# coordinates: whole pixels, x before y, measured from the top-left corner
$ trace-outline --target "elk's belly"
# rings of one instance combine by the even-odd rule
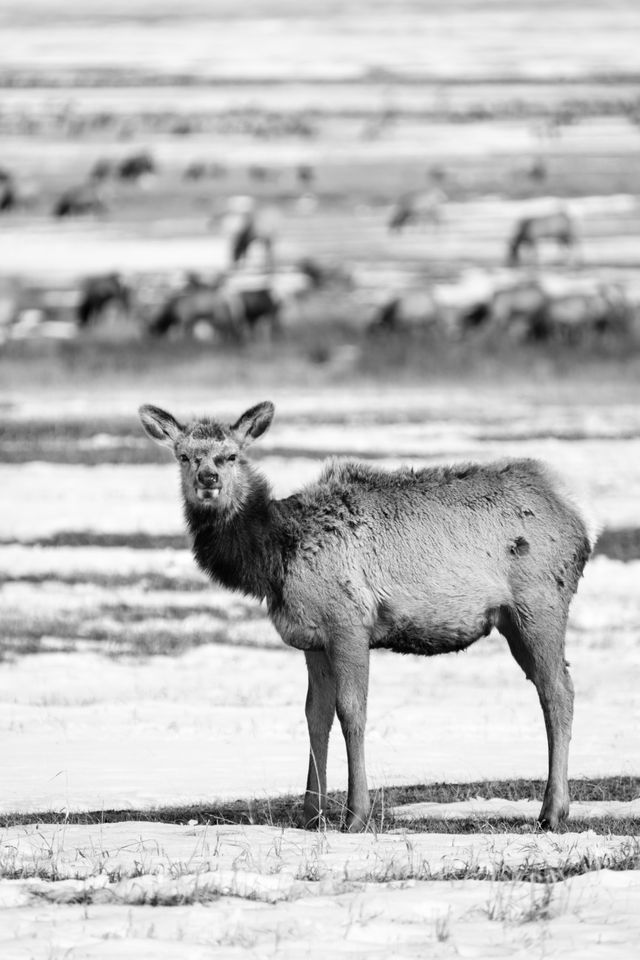
[[[317,624],[310,620],[302,617],[293,617],[279,611],[271,614],[272,621],[278,633],[285,644],[299,650],[320,650],[326,648],[326,642]]]
[[[382,648],[392,650],[399,653],[429,656],[463,650],[482,637],[488,635],[496,624],[500,613],[496,610],[490,609],[478,616],[464,621],[449,623],[435,620],[431,621],[400,618],[390,623],[383,616],[379,618],[372,632],[370,643],[371,648]]]

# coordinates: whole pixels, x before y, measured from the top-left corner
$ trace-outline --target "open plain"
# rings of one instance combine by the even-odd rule
[[[0,73],[1,164],[15,176],[20,203],[0,216],[0,328],[28,330],[0,345],[0,744],[0,954],[4,960],[260,958],[564,957],[588,960],[635,958],[640,930],[640,364],[637,339],[530,344],[482,335],[444,339],[416,329],[380,341],[365,334],[374,312],[389,296],[426,296],[448,311],[473,302],[497,279],[504,283],[506,239],[519,216],[563,204],[579,223],[579,256],[569,265],[555,249],[543,251],[539,266],[557,283],[585,278],[619,286],[634,309],[640,302],[639,110],[636,85],[638,12],[634,3],[414,3],[313,5],[252,1],[244,6],[189,2],[69,3],[62,17],[47,0],[8,1],[0,14],[6,42]],[[333,730],[329,763],[330,813],[316,832],[298,829],[307,754],[305,658],[281,643],[261,606],[208,583],[193,563],[181,513],[176,465],[144,437],[135,413],[141,402],[229,419],[263,398],[276,402],[274,428],[254,447],[256,462],[280,497],[315,479],[326,456],[356,456],[384,468],[519,456],[541,457],[562,471],[591,503],[602,531],[572,607],[566,647],[577,696],[570,764],[572,811],[565,829],[546,835],[535,825],[547,770],[544,726],[537,697],[496,632],[459,655],[425,659],[379,651],[373,654],[366,749],[375,813],[362,836],[342,833],[347,766],[341,734]],[[354,283],[284,312],[282,338],[246,344],[146,340],[147,311],[190,270],[208,276],[227,266],[228,242],[218,218],[230,196],[250,193],[279,212],[278,265],[285,275],[303,256],[347,270]],[[105,214],[54,220],[51,205],[101,159],[115,161],[140,148],[151,151],[159,169],[142,183],[107,182]],[[126,328],[77,334],[72,312],[84,277],[113,270],[125,275],[137,294]],[[388,215],[402,191],[423,189],[435,176],[447,195],[440,222],[389,234]],[[216,177],[186,181],[185,168],[195,162],[218,163]],[[314,183],[302,187],[295,171],[311,165]],[[263,267],[257,255],[242,270],[249,276]]]

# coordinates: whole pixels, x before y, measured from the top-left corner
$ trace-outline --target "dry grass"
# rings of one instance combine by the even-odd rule
[[[637,870],[640,866],[640,843],[634,839],[617,850],[569,855],[552,866],[542,863],[532,850],[531,859],[518,864],[505,863],[497,850],[492,863],[478,863],[474,857],[434,869],[428,860],[414,855],[408,838],[407,856],[400,862],[392,855],[379,854],[373,867],[350,869],[348,855],[345,859],[343,876],[338,879],[330,875],[311,851],[302,852],[295,873],[283,872],[283,864],[279,864],[278,841],[274,841],[270,864],[253,862],[249,849],[238,858],[231,872],[218,862],[215,851],[203,860],[199,855],[194,863],[164,860],[160,866],[143,854],[125,867],[109,863],[114,851],[77,851],[75,860],[61,859],[58,851],[52,849],[41,857],[22,863],[9,856],[0,861],[0,880],[44,882],[29,888],[32,896],[55,903],[128,903],[132,905],[173,906],[208,902],[222,895],[271,902],[296,899],[314,893],[341,893],[370,884],[406,883],[413,881],[487,881],[505,886],[491,898],[487,907],[490,919],[507,919],[511,908],[508,884],[527,882],[549,888],[570,878],[602,870],[620,871]],[[546,890],[519,915],[522,921],[538,919],[550,902]]]
[[[542,800],[545,784],[543,780],[511,780],[424,784],[390,787],[370,792],[373,810],[369,829],[374,832],[441,833],[514,833],[533,834],[541,832],[531,821],[510,818],[486,820],[479,817],[462,817],[455,819],[423,818],[397,824],[389,816],[388,809],[418,802],[451,803],[482,797],[506,800]],[[0,828],[33,822],[90,824],[138,821],[184,824],[191,822],[218,824],[261,825],[280,827],[295,827],[301,823],[303,798],[300,794],[262,798],[244,799],[209,805],[200,804],[142,809],[114,810],[62,814],[52,811],[43,811],[37,814],[0,814]],[[640,777],[620,776],[569,781],[572,801],[596,802],[609,800],[628,801],[640,797]],[[603,817],[595,820],[570,819],[560,832],[580,832],[588,830],[604,835],[640,836],[640,822],[634,818]],[[339,828],[346,812],[346,793],[333,792],[328,795],[328,816],[323,824],[332,829]]]

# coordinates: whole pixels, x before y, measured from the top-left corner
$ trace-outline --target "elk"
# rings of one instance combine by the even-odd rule
[[[104,214],[107,210],[101,193],[94,183],[87,183],[68,189],[59,196],[54,205],[52,215],[58,218],[81,215],[87,213]]]
[[[82,328],[89,327],[97,322],[103,315],[106,309],[111,306],[118,308],[120,312],[125,313],[129,311],[131,304],[131,291],[116,272],[104,275],[87,278],[83,283],[80,298],[77,307],[77,316],[78,326]]]
[[[575,250],[577,242],[577,237],[574,222],[567,212],[561,210],[554,213],[523,218],[517,222],[508,243],[507,266],[516,266],[520,265],[523,248],[527,250],[537,259],[540,241],[553,241],[566,252],[567,256]]]
[[[156,172],[156,164],[151,154],[145,150],[132,154],[123,158],[117,166],[117,174],[120,179],[136,182],[142,177]]]
[[[306,828],[317,826],[326,810],[326,766],[329,734],[336,712],[346,741],[348,765],[347,829],[364,830],[371,810],[363,755],[370,651],[373,647],[426,656],[463,650],[496,627],[540,697],[548,741],[548,777],[539,823],[553,830],[569,813],[567,768],[574,694],[564,655],[568,609],[593,543],[585,515],[550,468],[535,460],[515,459],[484,465],[468,464],[388,472],[356,461],[327,461],[317,482],[285,499],[273,499],[267,480],[247,459],[248,447],[268,430],[274,415],[273,403],[263,401],[247,410],[231,425],[206,417],[183,424],[163,410],[146,404],[138,412],[149,438],[171,450],[179,464],[185,516],[197,565],[214,581],[263,601],[283,642],[305,652],[308,675],[306,706],[310,752],[303,816]]]
[[[406,194],[395,205],[392,210],[388,225],[389,231],[399,233],[407,226],[412,224],[426,226],[426,225],[439,226],[442,220],[442,212],[448,198],[440,187],[435,187],[427,192]]]
[[[18,200],[15,182],[14,178],[12,174],[0,167],[0,212],[5,212],[14,209],[17,205]]]
[[[197,324],[203,324],[211,332],[216,332],[230,341],[238,343],[244,342],[248,336],[255,336],[259,327],[265,327],[273,339],[280,333],[280,315],[281,301],[269,283],[256,287],[244,289],[229,289],[224,284],[224,277],[212,286],[193,281],[184,289],[169,297],[149,327],[149,332],[155,336],[165,336],[170,330],[186,335],[195,335]]]
[[[236,268],[245,262],[252,246],[257,242],[261,244],[263,249],[265,270],[268,273],[273,273],[275,268],[274,253],[274,232],[269,224],[265,230],[253,212],[249,212],[241,220],[236,231],[231,238],[231,265]]]

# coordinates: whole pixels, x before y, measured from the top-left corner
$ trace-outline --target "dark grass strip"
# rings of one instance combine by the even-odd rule
[[[55,464],[90,466],[109,465],[138,465],[171,463],[166,454],[143,438],[142,442],[118,442],[120,438],[115,438],[105,446],[88,442],[71,444],[66,441],[45,441],[34,444],[0,441],[0,464],[16,465],[39,461]],[[257,461],[275,457],[284,459],[301,458],[321,461],[333,456],[351,456],[348,450],[333,450],[324,448],[275,446],[252,451],[252,459]],[[436,455],[418,455],[415,450],[382,452],[374,449],[367,452],[358,452],[359,458],[370,460],[385,460],[390,456],[411,460],[437,459]]]
[[[91,572],[85,574],[80,570],[57,576],[50,572],[39,574],[28,574],[17,577],[5,576],[0,575],[0,585],[7,583],[27,583],[35,585],[49,583],[56,583],[68,585],[90,584],[107,588],[124,587],[135,587],[148,591],[166,591],[199,592],[211,589],[210,582],[204,579],[196,579],[194,567],[194,578],[174,577],[156,573],[152,573],[139,575],[110,573],[106,574]]]
[[[25,540],[5,539],[0,538],[0,546],[12,546],[19,545],[52,548],[65,547],[84,548],[89,547],[112,548],[124,548],[146,550],[162,550],[167,549],[180,550],[189,549],[190,543],[187,534],[151,534],[142,532],[120,533],[101,533],[88,530],[70,530],[58,532],[52,535]]]
[[[639,439],[640,435],[640,430],[636,428],[620,431],[612,434],[605,431],[601,432],[595,431],[571,429],[547,429],[543,430],[535,429],[529,430],[525,429],[514,432],[508,429],[478,433],[476,439],[482,442],[525,442],[535,440],[545,440],[550,439],[571,442],[599,441],[620,442]]]
[[[72,653],[92,651],[113,659],[132,658],[136,660],[159,656],[179,656],[190,650],[203,646],[223,646],[227,648],[240,648],[279,651],[286,649],[279,640],[261,639],[254,641],[241,638],[232,638],[226,628],[194,630],[189,632],[171,631],[171,626],[130,636],[123,632],[101,627],[89,627],[77,633],[51,634],[34,630],[31,635],[9,636],[3,639],[0,655],[0,663],[13,661],[21,656],[48,653]]]
[[[546,780],[534,779],[512,779],[514,780],[478,781],[462,783],[442,783],[386,788],[384,793],[387,806],[401,805],[418,802],[436,802],[445,803],[469,800],[479,796],[488,799],[493,797],[506,800],[521,800],[526,799],[542,801],[546,784]],[[640,776],[624,776],[570,780],[570,795],[572,800],[588,802],[610,800],[629,801],[640,797]]]
[[[162,620],[168,623],[172,621],[179,623],[195,616],[204,617],[224,623],[232,623],[267,620],[266,611],[256,604],[244,604],[239,600],[238,607],[242,606],[241,618],[228,608],[198,602],[196,598],[188,606],[169,604],[142,605],[119,603],[95,605],[90,611],[84,609],[79,613],[72,611],[52,616],[39,614],[37,609],[31,617],[23,612],[5,614],[3,618],[3,629],[6,635],[31,637],[46,634],[57,634],[82,637],[86,635],[83,630],[105,629],[104,624],[106,620],[118,627],[145,623],[149,620]]]
[[[449,803],[481,797],[508,800],[532,799],[541,803],[546,781],[517,779],[502,781],[477,781],[466,783],[439,783],[388,788],[371,792],[373,807],[371,829],[386,831],[454,833],[534,833],[540,831],[534,822],[521,818],[487,819],[466,817],[455,819],[425,818],[396,823],[389,816],[389,808],[417,802]],[[0,814],[0,828],[32,823],[61,823],[94,824],[137,820],[181,824],[194,820],[200,823],[269,825],[281,827],[301,826],[303,795],[288,795],[269,798],[240,799],[216,804],[155,807],[143,809],[115,809],[64,814],[53,811]],[[640,777],[620,776],[604,778],[570,780],[571,801],[628,801],[640,797]],[[640,836],[640,819],[627,817],[603,817],[592,820],[571,818],[561,832],[591,830],[595,833]],[[328,826],[339,828],[346,808],[346,793],[334,792],[328,795]]]
[[[37,420],[25,422],[0,419],[0,464],[24,464],[35,460],[72,465],[168,464],[167,454],[149,441],[136,418],[117,418],[100,420],[65,420],[59,423],[46,420]],[[335,454],[332,450],[279,445],[256,448],[251,456],[258,460],[270,457],[324,459]],[[372,459],[383,459],[389,454],[373,449],[367,456]],[[320,417],[317,422],[325,424],[327,419]],[[407,454],[408,458],[415,457],[415,450]],[[308,418],[309,425],[313,424],[315,418]],[[307,424],[307,417],[300,423]],[[290,417],[284,422],[292,423]]]
[[[186,534],[153,534],[140,532],[124,533],[101,533],[88,530],[69,531],[59,531],[51,536],[22,540],[7,538],[0,538],[0,546],[22,545],[54,548],[59,547],[126,547],[132,549],[158,550],[163,549],[189,549],[190,541]],[[625,527],[614,529],[605,529],[600,535],[594,550],[594,557],[599,555],[624,562],[640,560],[640,527]]]
[[[0,443],[5,444],[29,444],[91,440],[97,436],[107,436],[111,438],[129,438],[141,441],[145,440],[142,429],[134,416],[93,417],[89,416],[81,418],[66,418],[59,420],[43,417],[31,418],[27,420],[9,418],[0,418]]]
[[[3,415],[0,406],[0,448],[47,444],[66,444],[92,443],[98,445],[104,438],[108,443],[116,445],[119,441],[127,445],[134,444],[142,447],[148,444],[133,406],[131,416],[114,415],[106,416],[66,417],[61,420],[44,417],[35,417],[25,420]],[[394,410],[327,411],[278,414],[278,423],[290,426],[393,426],[400,422],[420,425],[447,422],[455,424],[462,422],[460,417],[448,417],[440,411],[413,408],[400,414]],[[502,421],[489,420],[498,431]],[[194,415],[207,412],[194,410]]]
[[[396,821],[392,819],[382,827],[385,833],[391,832],[412,834],[419,833],[430,833],[454,835],[461,834],[500,834],[510,833],[526,835],[543,833],[535,821],[522,818],[499,818],[483,819],[482,817],[445,819],[434,817],[426,817],[408,821]],[[607,836],[611,835],[640,837],[640,818],[607,816],[593,819],[589,818],[571,817],[556,830],[556,834],[592,832],[598,835]]]
[[[573,877],[604,869],[619,871],[637,870],[640,866],[640,842],[634,839],[620,851],[596,854],[586,853],[575,859],[568,858],[558,865],[545,864],[535,860],[515,865],[499,861],[488,866],[470,864],[458,866],[446,866],[442,869],[433,870],[427,859],[410,866],[392,865],[366,879],[375,882],[387,882],[391,880],[443,881],[484,880],[502,882],[520,881],[547,884],[562,882]],[[311,881],[320,879],[312,866],[308,874],[300,873],[296,879]]]

